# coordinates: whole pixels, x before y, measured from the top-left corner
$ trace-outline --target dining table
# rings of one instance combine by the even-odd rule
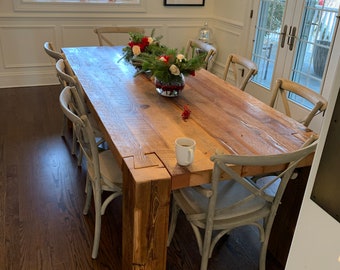
[[[171,190],[208,183],[212,175],[213,163],[210,159],[213,154],[252,155],[269,155],[289,152],[299,149],[310,136],[315,135],[313,131],[293,119],[270,107],[265,103],[225,81],[214,74],[204,69],[197,70],[195,75],[185,77],[185,86],[178,97],[164,97],[157,93],[153,78],[144,73],[137,75],[138,69],[123,58],[123,46],[93,46],[89,47],[68,47],[62,48],[67,60],[82,86],[88,107],[95,117],[110,149],[121,167],[123,175],[122,231],[122,269],[150,269],[155,270],[166,269],[167,245]],[[175,140],[180,137],[188,137],[196,140],[196,146],[193,163],[188,166],[181,166],[177,164],[175,152]],[[278,171],[283,167],[263,167],[233,166],[244,176],[250,176]],[[299,167],[307,167],[312,164],[312,155],[300,162]],[[190,110],[189,118],[182,117],[184,110]]]

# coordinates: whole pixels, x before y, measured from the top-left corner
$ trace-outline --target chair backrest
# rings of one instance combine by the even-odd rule
[[[260,156],[256,155],[252,156],[232,155],[223,155],[225,154],[211,156],[211,159],[214,163],[214,170],[212,178],[212,182],[218,182],[221,178],[221,176],[226,174],[246,188],[255,196],[260,196],[269,202],[275,203],[275,199],[279,202],[286,186],[295,169],[301,160],[315,151],[318,141],[317,136],[311,136],[300,149],[292,152],[274,155],[266,155]],[[264,186],[259,187],[255,185],[253,181],[247,177],[241,176],[242,172],[233,170],[235,166],[255,166],[264,168],[270,166],[278,166],[281,165],[285,165],[285,169],[274,177]],[[278,182],[279,180],[280,185],[275,194],[269,193],[265,193],[266,189],[270,188],[274,184]]]
[[[258,69],[255,63],[247,58],[244,57],[233,53],[228,56],[225,67],[223,77],[221,77],[225,80],[227,80],[229,71],[231,70],[232,74],[233,80],[232,79],[233,84],[242,90],[244,90],[251,77],[257,74]]]
[[[204,68],[207,70],[211,70],[214,61],[216,56],[217,52],[216,48],[210,44],[203,42],[199,40],[191,39],[189,39],[186,46],[185,52],[186,58],[190,59],[194,56],[200,53],[206,53],[206,56],[204,62],[205,63]]]
[[[274,106],[280,96],[284,107],[285,113],[287,116],[292,117],[289,105],[288,98],[288,93],[293,93],[306,100],[310,102],[314,106],[304,119],[299,122],[303,123],[307,127],[308,127],[314,116],[321,112],[325,111],[327,107],[327,103],[326,99],[319,94],[304,86],[295,82],[282,78],[276,79],[276,83],[273,90],[272,98],[269,105],[274,108]]]
[[[77,77],[74,73],[72,69],[67,60],[68,59],[59,59],[56,64],[56,68],[57,72],[59,78],[64,82],[65,86],[74,86],[78,92],[78,94],[85,105],[85,94],[83,89]]]
[[[110,46],[119,45],[123,45],[121,44],[116,44],[116,42],[112,42],[108,36],[108,35],[113,34],[122,34],[127,33],[125,34],[132,33],[143,33],[145,32],[143,28],[137,27],[99,27],[94,29],[94,31],[97,35],[98,37],[99,45],[102,46],[106,45]],[[127,40],[126,40],[125,44],[129,41]]]
[[[60,52],[57,51],[54,46],[51,42],[45,42],[44,45],[44,49],[47,54],[57,62],[60,59],[65,59],[65,57],[64,53]]]
[[[61,59],[66,59],[64,53],[60,52],[57,51],[54,46],[51,42],[45,42],[44,45],[44,49],[47,54],[56,62]],[[57,77],[63,89],[66,85],[65,81],[64,81],[60,78],[58,74],[57,73]]]
[[[315,151],[318,141],[316,136],[312,136],[299,150],[293,152],[281,154],[264,156],[251,156],[229,155],[217,155],[210,157],[214,164],[212,179],[212,195],[209,202],[208,217],[211,215],[212,221],[215,217],[215,208],[217,193],[218,183],[227,173],[232,179],[240,184],[250,192],[250,195],[237,201],[237,199],[233,205],[228,206],[227,210],[232,212],[233,207],[237,205],[237,207],[243,209],[240,205],[245,204],[254,198],[255,202],[257,196],[259,200],[267,201],[265,202],[270,205],[270,212],[264,214],[266,216],[259,216],[258,219],[265,218],[264,228],[267,241],[268,240],[272,225],[283,194],[286,188],[287,184],[299,162],[307,156]],[[234,165],[245,166],[260,166],[265,169],[268,166],[284,165],[285,169],[276,176],[271,176],[268,182],[262,186],[258,185],[248,178],[241,175],[243,170],[237,171],[233,169]],[[273,185],[279,185],[274,195],[269,192],[265,192]],[[219,212],[224,210],[219,209]],[[207,227],[206,231],[210,229]]]
[[[91,174],[92,179],[100,179],[99,156],[97,145],[94,132],[87,115],[80,113],[79,106],[81,106],[81,100],[75,87],[66,86],[62,91],[59,97],[60,106],[64,114],[73,124],[76,136],[79,144],[81,148],[82,152],[85,156],[87,161],[87,169]]]
[[[235,227],[252,224],[258,227],[262,244],[260,259],[260,269],[265,269],[265,261],[267,250],[268,241],[277,210],[289,180],[300,161],[315,151],[318,141],[316,136],[311,136],[299,150],[293,152],[275,155],[259,156],[223,155],[217,155],[210,157],[214,164],[211,186],[211,191],[209,200],[208,211],[206,215],[205,238],[210,239],[212,230],[215,222],[219,224],[214,226],[227,231]],[[253,166],[265,168],[269,166],[279,166],[286,168],[275,176],[270,176],[268,180],[263,184],[254,183],[250,178],[242,176],[243,170],[235,170],[235,166],[239,167],[248,166]],[[218,210],[215,210],[218,193],[218,187],[221,179],[227,176],[232,178],[229,183],[234,183],[243,189],[237,189],[234,194],[228,194],[226,200],[232,200],[232,204],[228,204],[222,209],[220,199]],[[276,192],[267,191],[275,184],[278,188],[273,188]],[[237,213],[233,213],[237,209],[243,212]],[[210,240],[204,245],[210,246]],[[226,218],[225,224],[222,223],[225,216]],[[228,185],[228,189],[233,188]],[[258,221],[263,220],[263,224]],[[204,264],[208,263],[205,259]],[[230,215],[234,216],[231,219]],[[241,191],[246,190],[246,192]]]

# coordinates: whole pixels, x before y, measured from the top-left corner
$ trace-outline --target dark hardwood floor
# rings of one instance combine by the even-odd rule
[[[111,203],[102,219],[102,231],[98,259],[91,259],[92,240],[94,227],[94,211],[92,207],[88,216],[83,216],[82,209],[85,198],[84,190],[85,182],[85,166],[77,167],[75,157],[70,154],[71,137],[61,138],[62,116],[58,101],[60,86],[46,86],[22,88],[0,89],[0,269],[46,270],[51,269],[121,269],[121,238],[121,199],[117,199]],[[246,227],[234,231],[218,244],[209,263],[209,269],[237,269],[248,270],[257,269],[259,249],[256,230]],[[167,269],[172,270],[182,269],[189,270],[199,269],[200,257],[195,239],[190,226],[181,214],[173,241],[168,250]],[[269,270],[278,270],[283,268],[276,264],[272,257],[268,256],[267,262]]]

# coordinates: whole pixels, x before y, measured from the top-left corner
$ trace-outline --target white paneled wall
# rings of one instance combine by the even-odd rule
[[[55,76],[54,64],[44,52],[43,43],[50,40],[58,48],[74,46],[90,46],[98,44],[97,38],[93,31],[94,26],[107,26],[111,25],[124,26],[136,26],[144,27],[149,34],[154,27],[157,35],[163,35],[162,42],[171,47],[184,48],[188,38],[194,38],[198,36],[199,29],[203,26],[204,22],[208,21],[209,25],[213,30],[215,41],[214,45],[218,48],[218,55],[214,69],[214,73],[221,74],[227,55],[231,52],[245,53],[248,45],[243,41],[249,37],[245,32],[244,18],[240,17],[240,21],[231,20],[221,17],[217,18],[213,16],[214,1],[206,1],[205,7],[163,7],[163,0],[143,0],[145,12],[115,12],[111,13],[105,12],[81,12],[77,13],[71,12],[47,12],[39,11],[33,12],[31,6],[28,11],[17,10],[21,0],[16,0],[14,6],[11,0],[1,0],[0,5],[0,88],[10,87],[54,84],[58,83]],[[249,8],[249,0],[239,0],[244,3],[244,9]],[[127,38],[123,42],[127,44]],[[231,9],[233,4],[229,4]]]

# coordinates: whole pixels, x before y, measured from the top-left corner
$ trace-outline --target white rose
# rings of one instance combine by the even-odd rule
[[[178,67],[176,65],[172,64],[169,69],[171,73],[171,74],[176,75],[180,75],[180,71]]]
[[[177,54],[176,58],[180,61],[178,62],[183,62],[181,61],[185,59],[185,56],[182,54]]]
[[[154,40],[153,39],[152,37],[148,37],[148,40],[149,44],[152,44]]]
[[[134,55],[139,55],[141,52],[140,46],[136,45],[135,44],[132,48],[132,51]]]

